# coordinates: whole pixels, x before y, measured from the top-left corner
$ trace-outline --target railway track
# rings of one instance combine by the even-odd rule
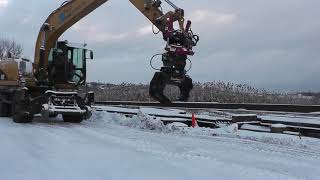
[[[306,113],[303,115],[297,116],[289,116],[285,113],[282,115],[276,115],[274,120],[274,116],[260,116],[256,115],[247,117],[240,114],[241,119],[235,121],[234,117],[239,118],[239,114],[227,113],[228,115],[224,117],[216,117],[197,115],[198,125],[201,127],[216,128],[223,124],[227,124],[238,123],[240,130],[243,124],[250,124],[255,126],[266,127],[270,128],[270,132],[272,132],[275,125],[281,125],[285,126],[280,133],[287,133],[291,134],[292,132],[304,136],[320,138],[320,114],[315,112],[320,112],[320,106],[290,105],[257,104],[232,104],[210,103],[174,103],[168,106],[165,106],[159,103],[147,102],[131,102],[110,101],[106,102],[95,102],[95,111],[106,111],[112,113],[117,113],[129,116],[137,115],[138,111],[140,107],[155,107],[163,109],[177,108],[178,109],[202,109],[227,110],[236,109],[254,111],[269,111],[271,114],[276,112],[299,113]],[[152,113],[152,112],[148,115],[161,118],[164,124],[167,124],[175,122],[180,122],[190,126],[192,125],[191,114],[183,113],[185,114],[170,114]],[[249,128],[244,130],[250,130]],[[266,132],[265,130],[260,132]]]
[[[184,113],[180,114],[171,114],[152,112],[150,112],[147,114],[153,117],[160,117],[164,124],[167,124],[175,122],[180,122],[190,126],[192,125],[192,119],[191,121],[192,116],[193,115]],[[215,117],[203,116],[199,115],[201,116],[197,116],[197,120],[199,127],[217,128],[222,124],[231,124],[233,119],[229,118],[219,118]],[[106,107],[98,106],[94,106],[94,110],[97,111],[103,111],[107,112],[112,113],[122,114],[126,116],[131,116],[138,115],[139,109],[134,109],[118,108]]]
[[[222,103],[200,102],[176,102],[168,105],[164,105],[156,102],[147,102],[125,101],[102,101],[100,102],[95,102],[96,105],[102,105],[123,106],[127,106],[150,107],[163,107],[178,108],[201,109],[210,109],[233,110],[241,109],[245,110],[258,111],[283,112],[306,113],[310,113],[319,112],[320,115],[320,105],[300,105],[278,104],[269,104],[239,103]]]

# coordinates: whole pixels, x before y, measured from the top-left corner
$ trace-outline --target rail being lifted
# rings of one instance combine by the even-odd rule
[[[168,105],[164,105],[156,102],[148,102],[126,101],[104,101],[102,102],[95,102],[95,104],[100,105],[106,105],[121,106],[119,105],[127,106],[160,107],[184,108],[197,109],[227,109],[231,110],[240,109],[256,111],[260,111],[283,112],[307,113],[319,112],[320,114],[320,105],[300,105],[278,104],[258,104],[250,103],[252,104],[246,103],[247,104],[241,103],[231,103],[197,102],[176,102]]]

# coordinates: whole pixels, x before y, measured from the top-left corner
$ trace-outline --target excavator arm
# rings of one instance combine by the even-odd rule
[[[175,9],[173,10],[175,11],[163,12],[161,6],[162,0],[129,0],[136,8],[156,26],[163,35],[164,40],[167,42],[166,51],[163,55],[162,59],[164,66],[158,74],[151,82],[150,95],[162,103],[171,103],[163,94],[163,89],[166,84],[177,84],[184,95],[185,93],[183,100],[187,99],[192,88],[192,81],[186,74],[184,70],[186,60],[188,55],[193,55],[192,47],[195,46],[199,38],[190,31],[191,21],[188,21],[186,27],[184,27],[184,10],[177,7],[169,0],[164,0]],[[66,30],[100,6],[109,0],[70,0],[64,2],[59,8],[52,12],[41,27],[38,36],[35,49],[34,72],[38,85],[47,85],[49,81],[48,63],[50,51],[54,48],[57,47],[58,39]],[[172,27],[174,22],[178,22],[180,29],[176,30]],[[182,61],[183,67],[177,68]],[[162,77],[158,78],[160,73]],[[177,77],[180,81],[176,81]],[[188,82],[186,86],[186,81]]]
[[[181,9],[175,6],[175,12],[170,11],[165,14],[162,11],[161,5],[162,1],[158,0],[154,1],[155,0],[129,0],[139,11],[143,13],[143,15],[149,19],[161,32],[165,32],[167,25],[168,18],[174,18],[173,21],[178,21],[180,29],[184,31],[184,13],[183,9]],[[166,1],[170,3],[172,2],[168,1]]]

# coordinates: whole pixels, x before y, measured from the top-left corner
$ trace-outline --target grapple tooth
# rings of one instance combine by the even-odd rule
[[[166,78],[162,72],[156,72],[150,84],[150,86],[149,93],[151,97],[158,101],[162,104],[171,104],[171,102],[163,93],[166,85],[165,80],[166,82]]]
[[[192,80],[189,76],[185,76],[184,80],[178,85],[178,86],[180,90],[180,98],[177,100],[182,101],[188,101],[190,94],[190,92],[193,88],[193,84]]]

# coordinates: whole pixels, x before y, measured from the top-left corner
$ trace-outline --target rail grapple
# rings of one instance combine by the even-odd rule
[[[173,17],[169,17],[168,20],[166,29],[163,33],[163,37],[167,44],[165,48],[165,53],[161,54],[163,66],[155,74],[151,81],[150,86],[149,93],[151,97],[163,104],[170,104],[171,100],[164,95],[164,90],[167,84],[178,86],[180,91],[180,96],[178,101],[188,101],[190,92],[193,87],[192,79],[187,75],[186,65],[188,60],[191,62],[188,58],[188,56],[193,56],[194,54],[193,47],[196,46],[199,40],[199,36],[193,34],[191,27],[191,21],[188,21],[185,30],[174,30],[173,25]],[[151,67],[152,65],[152,61],[155,56],[151,60]]]

